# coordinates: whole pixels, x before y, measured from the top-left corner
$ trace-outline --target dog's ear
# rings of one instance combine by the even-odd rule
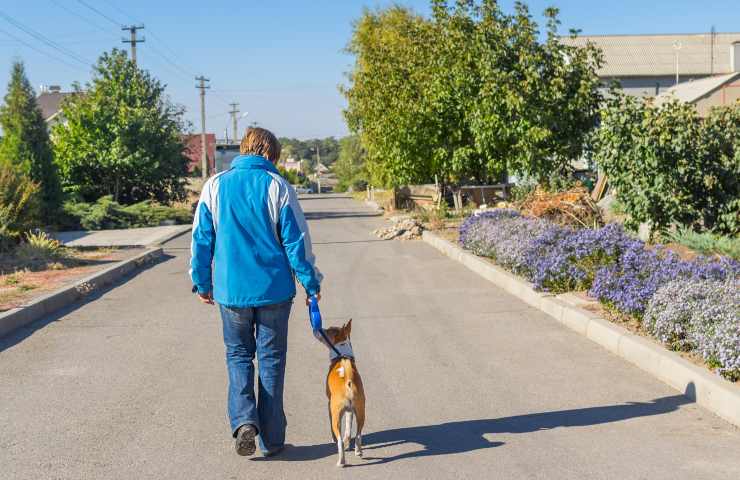
[[[343,329],[346,333],[348,337],[351,333],[351,329],[352,319],[348,319],[350,320],[344,325]]]

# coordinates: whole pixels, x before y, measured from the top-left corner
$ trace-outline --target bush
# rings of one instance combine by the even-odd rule
[[[599,270],[616,262],[624,251],[634,244],[635,240],[626,235],[621,226],[617,224],[611,224],[599,229],[587,229],[575,230],[568,228],[552,226],[530,243],[527,261],[530,271],[529,278],[538,289],[557,293],[571,291],[590,289]]]
[[[26,176],[15,171],[11,166],[0,164],[0,251],[7,251],[15,245],[21,232],[38,226],[41,203],[39,187]]]
[[[623,251],[618,261],[597,271],[589,294],[594,297],[626,314],[641,318],[649,301],[659,288],[674,280],[681,279],[706,279],[723,280],[737,276],[740,272],[740,263],[731,259],[699,257],[692,261],[682,260],[674,253],[662,248],[647,249],[642,242],[635,241]]]
[[[740,238],[718,235],[708,232],[699,233],[686,228],[680,228],[675,232],[668,234],[667,238],[674,242],[685,246],[696,251],[707,254],[720,254],[728,256],[740,261]]]
[[[123,206],[114,201],[111,196],[106,196],[93,203],[89,203],[74,201],[66,201],[63,207],[64,216],[60,223],[64,229],[77,229],[94,230],[117,229],[158,226],[168,221],[173,221],[178,224],[186,224],[192,222],[192,214],[187,209],[164,206],[150,201],[145,201],[127,206]]]
[[[612,225],[596,230],[589,229],[575,230],[571,228],[559,226],[545,220],[520,216],[515,210],[496,210],[468,218],[461,227],[460,241],[463,246],[477,254],[493,258],[498,264],[530,280],[538,290],[557,292],[589,289],[598,269],[615,262],[621,254],[634,240],[627,236],[619,225]]]
[[[25,234],[25,239],[18,247],[15,252],[17,257],[25,263],[30,264],[43,263],[47,263],[64,257],[63,247],[59,241],[50,237],[44,232],[29,232]]]
[[[650,299],[658,288],[675,279],[705,279],[724,280],[740,274],[740,262],[724,257],[717,258],[699,257],[692,261],[686,261],[662,247],[646,248],[644,243],[627,235],[619,224],[611,224],[599,229],[574,229],[559,226],[544,220],[521,216],[515,211],[501,209],[472,216],[460,226],[460,243],[475,254],[492,258],[501,266],[532,281],[536,289],[556,293],[577,290],[589,290],[590,295],[626,314],[641,317]]]
[[[634,229],[641,222],[650,222],[653,232],[664,231],[672,224],[684,225],[699,231],[710,230],[731,235],[740,232],[740,125],[740,102],[733,107],[714,108],[706,119],[701,119],[693,105],[672,101],[658,107],[636,98],[619,94],[608,100],[601,116],[601,125],[594,137],[594,160],[606,173],[629,217],[627,226]]]
[[[642,242],[627,235],[619,224],[611,224],[599,229],[574,229],[553,224],[545,220],[521,216],[517,211],[501,209],[470,216],[460,227],[460,242],[463,247],[479,255],[490,257],[500,265],[532,281],[536,289],[555,292],[589,289],[589,294],[622,313],[641,319],[645,328],[658,339],[675,349],[686,350],[697,349],[710,365],[716,366],[723,375],[731,379],[740,378],[740,290],[738,286],[740,262],[726,257],[698,257],[691,261],[683,260],[663,247],[648,247]]]
[[[740,379],[740,292],[736,280],[723,281],[694,279],[669,282],[658,290],[649,302],[644,318],[644,326],[652,335],[672,349],[686,351],[697,350],[710,365],[718,368],[719,373],[732,380]]]

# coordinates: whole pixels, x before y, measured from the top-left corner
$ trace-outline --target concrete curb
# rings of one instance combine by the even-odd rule
[[[192,225],[188,224],[189,225],[182,225],[179,229],[161,237],[155,241],[148,246],[158,246],[162,245],[167,242],[186,233],[192,229]]]
[[[144,265],[162,256],[164,250],[160,247],[156,247],[147,250],[132,258],[121,261],[110,267],[79,280],[71,285],[33,300],[27,304],[0,314],[0,338],[13,331],[29,324],[59,309],[77,301],[114,282]]]
[[[571,294],[551,295],[536,291],[529,283],[429,231],[423,231],[423,240],[444,254],[465,266],[531,306],[540,309],[566,326],[587,337],[616,355],[630,362],[681,392],[693,401],[736,426],[740,427],[740,387],[726,381],[702,367],[695,365],[656,343],[635,334],[579,306],[583,301]]]

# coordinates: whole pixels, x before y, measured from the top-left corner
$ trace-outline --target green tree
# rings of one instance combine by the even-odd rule
[[[18,61],[13,64],[12,72],[4,104],[0,109],[0,126],[4,132],[0,144],[0,163],[10,166],[40,186],[41,210],[42,218],[46,221],[53,221],[54,215],[61,203],[61,189],[45,122],[36,100],[35,94],[26,76],[23,63]]]
[[[20,172],[10,164],[0,163],[0,253],[8,250],[14,246],[21,233],[38,226],[41,201],[38,184],[30,180],[28,176]]]
[[[77,86],[77,93],[64,102],[62,109],[66,122],[55,127],[53,133],[54,146],[65,190],[79,194],[84,200],[93,201],[106,195],[112,195],[115,202],[126,204],[152,199],[165,203],[185,197],[183,178],[187,173],[188,160],[183,153],[185,148],[181,137],[184,109],[171,103],[165,94],[165,86],[129,60],[125,52],[115,49],[100,56],[94,71],[93,79],[84,90]]]
[[[653,232],[664,231],[672,224],[684,225],[696,230],[711,230],[735,236],[740,230],[740,104],[713,109],[706,118],[701,118],[693,105],[675,101],[671,101],[658,106],[630,96],[615,93],[606,102],[601,115],[601,125],[594,135],[594,160],[605,172],[629,218],[627,225],[635,229],[640,222],[649,222]]]
[[[340,191],[345,191],[351,188],[356,191],[364,189],[368,183],[368,178],[366,167],[366,155],[359,138],[354,135],[350,135],[339,140],[339,158],[332,168],[339,182],[336,188]]]
[[[318,159],[316,148],[318,147],[320,152],[321,162],[326,166],[330,166],[337,160],[339,153],[339,142],[333,137],[329,137],[321,139],[315,139],[301,140],[293,138],[283,137],[279,139],[283,148],[281,155],[282,160],[292,156],[298,160],[307,160],[311,167],[314,168]]]
[[[345,115],[351,130],[359,135],[368,155],[368,169],[374,182],[388,185],[432,181],[435,175],[447,182],[483,182],[503,179],[509,173],[528,174],[544,180],[552,171],[568,169],[569,161],[580,156],[588,133],[595,126],[600,99],[597,70],[601,63],[601,54],[592,44],[582,48],[564,45],[557,37],[557,9],[545,10],[547,20],[546,41],[539,42],[539,30],[524,4],[517,3],[513,14],[504,14],[495,0],[458,0],[452,8],[444,0],[434,0],[432,4],[433,17],[426,19],[400,6],[365,14],[357,23],[348,50],[357,57],[354,68],[348,75],[349,85],[342,89],[349,103]]]

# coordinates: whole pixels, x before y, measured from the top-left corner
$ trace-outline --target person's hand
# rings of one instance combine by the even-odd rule
[[[208,292],[208,293],[201,294],[203,293],[198,293],[198,297],[201,302],[205,304],[212,305],[214,305],[214,302],[212,292]]]
[[[321,293],[317,293],[315,296],[318,303],[321,299]],[[311,297],[309,296],[307,296],[306,299],[306,306],[309,306],[309,302]]]

